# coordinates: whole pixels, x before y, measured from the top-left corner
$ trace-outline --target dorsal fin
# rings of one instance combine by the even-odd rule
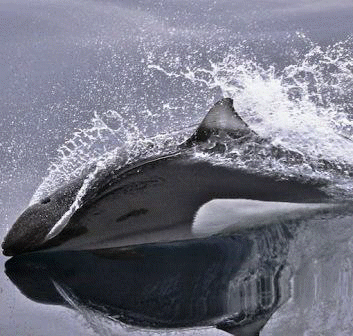
[[[230,98],[224,98],[219,101],[212,107],[195,132],[187,141],[185,144],[190,146],[196,143],[203,142],[207,141],[212,135],[218,135],[224,133],[231,135],[234,138],[239,138],[245,135],[251,134],[255,134],[236,112],[233,106],[233,100]]]

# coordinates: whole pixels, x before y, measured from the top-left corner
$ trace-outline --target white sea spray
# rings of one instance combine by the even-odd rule
[[[239,114],[260,137],[269,140],[263,147],[250,144],[229,146],[225,152],[216,154],[205,153],[196,149],[193,157],[197,160],[206,160],[216,165],[224,165],[283,178],[332,181],[329,192],[347,195],[352,192],[351,169],[353,162],[353,104],[351,100],[353,93],[353,58],[350,39],[325,47],[319,47],[302,35],[298,34],[308,45],[305,53],[296,52],[289,65],[281,67],[275,64],[265,66],[254,57],[242,54],[242,48],[236,48],[228,53],[222,60],[213,61],[209,58],[208,67],[202,66],[190,61],[190,57],[183,59],[179,56],[158,59],[158,55],[146,57],[146,67],[149,71],[158,73],[170,79],[176,79],[203,89],[199,92],[221,92],[221,96],[233,98],[235,109]],[[190,126],[190,112],[183,130],[161,134],[148,135],[149,116],[152,123],[156,123],[157,117],[149,112],[143,122],[137,123],[135,119],[127,120],[129,105],[118,111],[95,112],[90,126],[76,131],[71,138],[58,149],[58,156],[50,165],[48,173],[32,198],[31,204],[35,203],[69,181],[83,176],[84,182],[74,202],[62,220],[63,222],[81,205],[81,201],[94,180],[95,175],[105,169],[118,169],[139,160],[172,152],[192,133],[196,126]],[[170,99],[163,104],[162,112],[172,115],[182,107],[184,99]],[[297,161],[280,156],[274,156],[270,146],[283,148],[297,153],[304,159]],[[205,94],[205,98],[210,108],[209,93]],[[173,122],[167,129],[173,129]]]

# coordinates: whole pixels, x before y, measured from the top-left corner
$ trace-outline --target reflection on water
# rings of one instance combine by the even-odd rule
[[[262,334],[267,336],[280,335],[317,335],[324,336],[341,335],[350,336],[353,332],[353,324],[352,320],[353,312],[353,240],[352,217],[344,217],[335,221],[318,223],[312,227],[306,227],[292,242],[292,255],[286,260],[296,268],[291,280],[292,285],[291,298],[283,306],[278,309],[264,329]]]
[[[23,294],[35,301],[47,304],[58,304],[71,307],[84,314],[86,319],[92,321],[96,319],[114,321],[119,324],[134,326],[143,334],[143,330],[176,329],[206,326],[213,326],[236,335],[257,335],[274,312],[290,297],[290,273],[286,263],[289,243],[292,236],[291,230],[280,225],[245,232],[231,237],[218,237],[201,240],[171,244],[143,246],[133,250],[105,249],[89,251],[34,253],[13,258],[6,263],[6,273]],[[136,328],[131,333],[136,334]]]
[[[123,327],[124,334],[139,335],[150,335],[155,332],[165,334],[169,330],[181,335],[188,334],[187,328],[196,328],[196,334],[204,335],[202,327],[212,326],[235,335],[258,335],[260,331],[262,336],[299,335],[352,335],[353,329],[353,230],[351,216],[342,216],[341,218],[312,220],[299,226],[293,225],[275,225],[242,232],[230,237],[215,237],[201,240],[160,245],[141,246],[132,250],[106,249],[85,251],[33,253],[12,258],[6,264],[6,273],[23,294],[32,300],[43,304],[60,305],[73,309],[86,320],[88,326],[100,335],[120,335]]]

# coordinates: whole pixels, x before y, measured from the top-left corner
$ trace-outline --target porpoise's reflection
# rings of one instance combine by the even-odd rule
[[[72,295],[81,306],[120,322],[137,327],[152,329],[173,329],[203,326],[214,326],[233,335],[258,335],[263,326],[280,305],[289,298],[289,271],[284,267],[291,234],[287,227],[277,225],[270,227],[262,228],[227,237],[216,237],[199,240],[169,244],[140,246],[132,250],[110,249],[32,253],[11,258],[6,264],[6,274],[26,297],[41,303],[71,306],[68,296]]]

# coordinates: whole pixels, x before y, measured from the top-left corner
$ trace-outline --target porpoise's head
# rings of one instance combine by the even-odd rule
[[[38,202],[30,206],[21,214],[7,234],[2,244],[3,254],[7,256],[11,256],[44,248],[47,239],[47,235],[54,226],[69,209],[75,198],[79,189],[82,184],[82,181],[76,180],[64,186],[48,196],[43,198]]]
[[[3,252],[5,255],[10,256],[51,247],[59,245],[64,242],[79,235],[84,234],[88,229],[75,222],[74,217],[70,222],[60,221],[68,211],[75,200],[78,192],[83,184],[84,178],[81,177],[65,185],[40,201],[32,205],[23,212],[9,231],[2,244]],[[233,139],[243,138],[256,135],[241,118],[235,111],[233,107],[233,100],[229,98],[224,98],[215,104],[208,113],[194,133],[185,143],[180,146],[180,150],[187,149],[196,145],[207,143],[209,139],[214,139],[211,141],[217,141],[225,135],[229,135]],[[101,178],[108,179],[115,174],[108,173],[106,177],[104,172]],[[130,213],[135,213],[133,208]]]

